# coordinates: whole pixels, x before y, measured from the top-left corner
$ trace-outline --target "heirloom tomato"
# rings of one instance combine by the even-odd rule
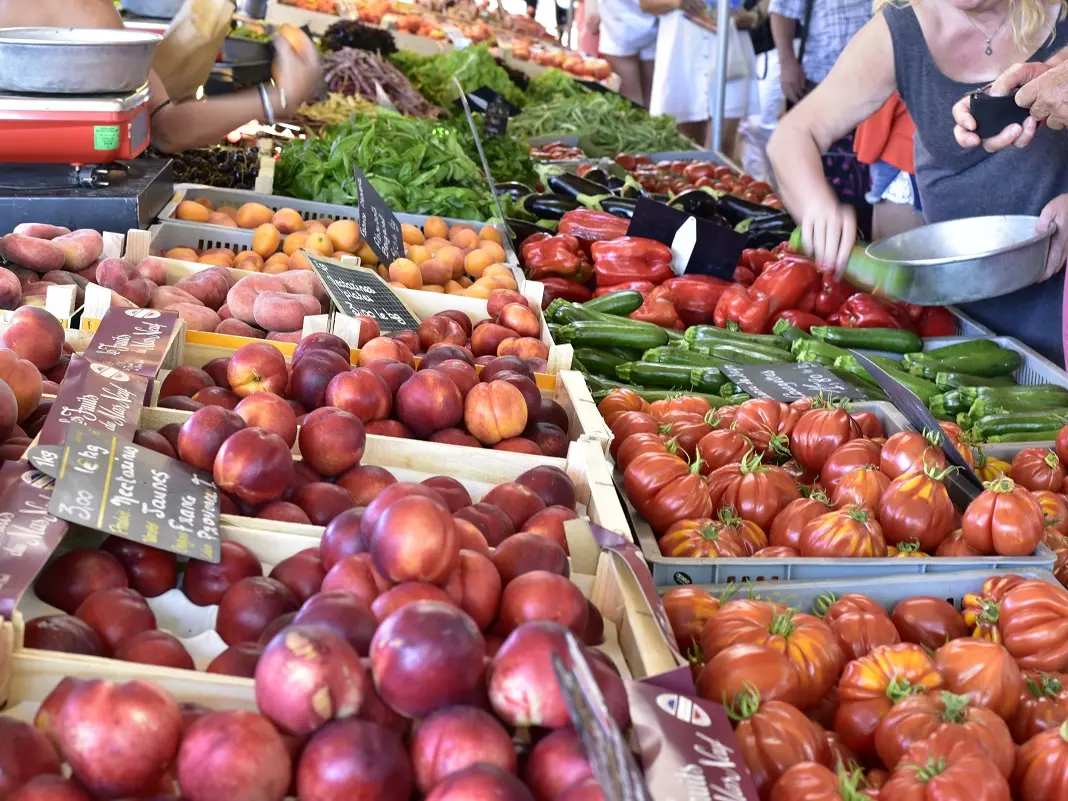
[[[877,797],[866,792],[868,786],[861,771],[857,769],[849,770],[845,767],[849,762],[842,761],[836,772],[823,765],[812,762],[796,764],[783,773],[772,789],[770,801],[869,801]]]
[[[1008,462],[995,458],[987,457],[980,447],[976,458],[975,471],[979,478],[985,483],[995,480],[1003,475],[1007,476],[1011,470],[1011,466]]]
[[[689,654],[697,645],[706,622],[720,610],[720,600],[706,591],[692,586],[670,588],[662,596],[663,606],[680,651],[684,654]]]
[[[825,623],[814,616],[771,602],[748,600],[735,600],[724,605],[718,614],[707,623],[700,640],[703,653],[708,659],[731,645],[746,643],[765,645],[784,654],[798,672],[801,697],[799,705],[802,709],[812,706],[833,686],[844,659],[835,635]]]
[[[919,541],[901,542],[894,546],[888,546],[887,551],[887,556],[895,558],[922,558],[930,556],[926,552],[922,551]]]
[[[1045,534],[1054,533],[1063,537],[1068,537],[1068,502],[1063,494],[1045,490],[1040,490],[1032,492],[1043,513],[1045,520]]]
[[[794,706],[778,701],[762,701],[755,690],[739,696],[737,706],[728,712],[736,722],[735,734],[740,751],[758,792],[763,798],[767,798],[773,786],[787,769],[796,764],[804,762],[829,762],[829,747],[822,730]]]
[[[728,405],[714,409],[705,416],[708,422],[716,429],[728,428],[732,426],[735,420],[739,406],[733,405]]]
[[[657,533],[664,533],[677,519],[710,517],[711,509],[706,481],[699,473],[700,462],[689,465],[681,459],[670,454],[644,453],[633,460],[624,472],[624,487],[632,503]]]
[[[955,529],[956,511],[943,482],[946,474],[929,467],[898,476],[891,481],[882,497],[878,509],[878,519],[888,544],[916,541],[920,543],[920,550],[930,553]]]
[[[956,423],[943,421],[939,424],[942,431],[946,438],[951,442],[963,459],[966,464],[974,469],[975,463],[974,453],[968,438],[964,431]]]
[[[813,408],[800,416],[789,435],[790,451],[799,464],[808,469],[817,472],[821,470],[829,457],[836,449],[847,442],[862,436],[860,428],[846,410],[840,407],[833,408]]]
[[[646,412],[628,411],[616,417],[610,428],[613,436],[610,447],[610,453],[614,459],[619,449],[629,436],[639,433],[661,434],[661,424]]]
[[[1063,426],[1059,432],[1055,441],[1055,450],[1062,463],[1068,463],[1068,426]]]
[[[881,421],[875,414],[869,411],[861,411],[857,412],[853,412],[851,416],[860,428],[862,436],[869,439],[882,438],[886,438],[885,430]]]
[[[1054,550],[1055,560],[1053,571],[1054,575],[1064,587],[1068,581],[1068,545],[1055,545],[1047,542]]]
[[[1008,726],[999,716],[990,710],[971,705],[967,697],[943,691],[913,696],[902,700],[893,706],[881,720],[875,731],[875,746],[877,754],[887,768],[892,770],[897,767],[905,753],[914,743],[926,740],[941,731],[949,731],[980,745],[1001,773],[1007,777],[1012,773],[1014,746]]]
[[[623,387],[610,390],[598,405],[598,410],[610,428],[618,417],[627,412],[647,412],[650,406],[647,401],[631,389]]]
[[[680,520],[671,525],[667,532],[658,541],[659,549],[664,556],[690,558],[742,557],[749,556],[751,552],[741,537],[737,529],[720,520],[702,518]]]
[[[1022,673],[1012,657],[1001,645],[990,641],[971,637],[965,637],[949,641],[935,652],[935,662],[943,677],[943,686],[948,692],[967,696],[975,706],[990,710],[1007,721],[1014,713],[1018,704],[1023,683]]]
[[[648,411],[655,419],[662,420],[667,413],[679,411],[694,413],[702,417],[706,416],[711,410],[711,405],[705,398],[687,395],[680,395],[655,401],[649,405]]]
[[[677,443],[673,440],[667,440],[659,434],[649,433],[637,433],[630,436],[622,443],[616,453],[615,459],[616,465],[621,471],[625,471],[627,467],[638,456],[644,453],[667,453],[676,456],[680,455]]]
[[[792,501],[800,497],[800,492],[792,479],[779,467],[763,465],[759,454],[751,453],[739,463],[726,465],[712,472],[708,478],[708,496],[714,509],[719,509],[725,506],[733,507],[742,518],[757,524],[764,532],[768,529],[776,516]]]
[[[698,442],[705,436],[713,431],[712,426],[706,422],[703,416],[692,412],[682,411],[670,411],[660,416],[661,434],[676,441],[679,449],[685,452],[690,460],[696,458]]]
[[[755,448],[762,454],[771,452],[789,455],[789,438],[801,413],[799,409],[791,407],[784,403],[766,398],[755,398],[738,405],[734,420],[734,427],[753,442]]]
[[[803,467],[794,459],[789,459],[780,465],[781,469],[785,472],[801,487],[805,487],[810,489],[817,488],[818,474]]]
[[[902,643],[875,647],[866,655],[848,663],[841,675],[838,686],[839,705],[835,714],[835,729],[846,746],[863,755],[874,755],[874,734],[879,722],[895,703],[911,695],[937,690],[941,685],[941,678],[933,660],[920,645]]]
[[[1068,718],[1068,684],[1062,675],[1045,673],[1036,671],[1025,671],[1018,707],[1008,723],[1016,744],[1022,744],[1038,734],[1049,729],[1060,727]]]
[[[799,558],[801,555],[797,549],[789,546],[769,546],[760,549],[753,554],[754,558],[782,559],[791,558]]]
[[[1017,752],[1015,767],[1012,778],[1012,783],[1018,801],[1050,801],[1068,798],[1068,720],[1058,727],[1047,729],[1021,745]]]
[[[812,519],[830,511],[829,502],[825,494],[817,492],[806,498],[798,498],[790,502],[775,518],[768,533],[768,541],[771,546],[787,546],[798,550],[802,528]]]
[[[1039,580],[1026,580],[1017,584],[1007,591],[1000,605],[998,623],[1003,645],[1022,668],[1051,672],[1063,671],[1068,665],[1068,593],[1064,588]]]
[[[987,579],[978,593],[967,593],[963,596],[961,614],[966,625],[971,631],[971,637],[1001,643],[1000,631],[997,626],[999,615],[1000,603],[1009,589],[1026,580],[1022,577],[1014,574],[1007,574]]]
[[[946,466],[945,455],[937,444],[940,432],[931,432],[931,437],[912,431],[902,431],[890,436],[881,450],[879,466],[882,471],[893,480],[904,474],[914,471],[923,471],[928,465],[937,470],[944,470]]]
[[[870,465],[877,466],[880,462],[881,447],[869,439],[855,439],[842,445],[829,456],[820,473],[820,482],[825,488],[828,493],[833,493],[837,486],[844,476],[856,469]]]
[[[837,766],[844,766],[854,764],[859,764],[859,756],[854,752],[842,743],[837,733],[830,731],[825,731],[825,735],[831,754],[831,759],[829,764]]]
[[[866,466],[854,470],[843,477],[832,494],[831,499],[834,508],[839,509],[849,506],[864,506],[873,512],[878,509],[882,498],[890,483],[890,479],[875,467],[871,466]]]
[[[1055,451],[1051,449],[1035,448],[1025,448],[1017,453],[1010,466],[1009,476],[1017,485],[1032,491],[1045,490],[1053,492],[1061,492],[1064,483],[1065,472]]]
[[[738,463],[749,453],[754,450],[753,445],[745,436],[736,430],[728,428],[720,428],[707,433],[696,445],[696,454],[703,462],[702,472],[706,475],[719,468],[734,463]]]
[[[968,628],[959,612],[944,599],[931,596],[913,596],[898,603],[894,608],[891,618],[903,641],[919,645],[934,651],[948,642],[968,635]]]
[[[1008,556],[1022,556],[1032,554],[1044,535],[1046,521],[1040,505],[1029,491],[1015,485],[1011,478],[1003,476],[987,484],[987,488],[969,504],[962,517],[961,530],[964,538],[973,549],[983,554],[998,554]]]
[[[950,534],[938,547],[935,552],[935,556],[942,557],[978,557],[983,555],[971,547],[963,537],[962,533],[959,529]]]
[[[943,731],[910,747],[887,782],[879,791],[878,801],[1012,801],[1008,783],[1000,772],[989,769],[990,757],[981,746],[963,738],[953,731]]]
[[[806,713],[808,717],[829,731],[834,731],[834,719],[839,704],[837,690],[836,686],[831,688],[815,705],[807,709]]]
[[[766,646],[753,644],[738,644],[723,649],[704,665],[697,677],[696,688],[699,696],[730,709],[735,707],[741,695],[755,689],[763,701],[781,701],[795,706],[800,697],[798,673],[785,655]]]
[[[833,630],[847,659],[852,660],[862,657],[878,646],[896,644],[900,642],[900,637],[889,616],[881,606],[865,596],[854,594],[847,594],[827,605],[823,619]]]
[[[799,549],[802,555],[808,557],[860,558],[885,557],[887,548],[881,528],[870,509],[858,505],[832,511],[814,518],[807,523],[802,530],[799,541]]]

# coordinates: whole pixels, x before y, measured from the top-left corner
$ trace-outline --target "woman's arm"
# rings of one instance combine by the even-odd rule
[[[880,13],[867,23],[849,42],[826,79],[781,120],[769,142],[768,152],[779,186],[780,195],[795,218],[803,221],[805,249],[824,265],[842,270],[855,240],[855,220],[851,210],[843,209],[824,176],[821,156],[833,142],[845,135],[882,106],[896,89],[892,43],[886,22]]]

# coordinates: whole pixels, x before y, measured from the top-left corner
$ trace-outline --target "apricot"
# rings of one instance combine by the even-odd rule
[[[498,244],[502,244],[502,236],[499,230],[493,226],[484,226],[479,233],[479,238],[483,243],[487,241],[494,242]]]
[[[416,264],[408,259],[402,258],[394,261],[389,268],[389,274],[390,280],[401,284],[407,288],[417,290],[422,288],[423,284],[423,280],[420,266]],[[426,264],[433,263],[428,261]]]
[[[469,225],[458,223],[450,226],[448,233],[448,240],[453,241],[456,235],[462,231],[474,230]]]
[[[281,264],[287,267],[291,256],[283,252],[278,252],[269,257],[266,261],[264,265],[277,264]]]
[[[474,248],[479,246],[479,238],[477,233],[473,230],[468,228],[463,230],[457,231],[455,235],[450,238],[454,245],[461,248]]]
[[[209,222],[211,211],[203,205],[195,201],[182,201],[178,205],[175,211],[176,218],[180,220],[201,223]]]
[[[449,230],[447,223],[442,218],[435,216],[431,216],[423,223],[423,233],[428,238],[446,238]]]
[[[281,243],[281,233],[272,223],[266,223],[257,227],[253,236],[252,249],[264,259],[276,253]]]
[[[217,253],[202,254],[197,263],[227,268],[232,267],[233,259],[232,255],[228,255]]]
[[[288,269],[293,270],[311,270],[311,266],[304,255],[299,250],[290,256],[288,263]]]
[[[464,273],[465,254],[460,249],[454,246],[447,246],[440,249],[434,258],[448,265],[450,269],[450,278],[457,278]]]
[[[314,232],[308,237],[303,246],[305,249],[324,256],[331,256],[334,251],[334,247],[330,239],[325,232]]]
[[[430,284],[443,285],[446,281],[451,279],[453,274],[451,266],[438,258],[434,258],[424,262],[417,267],[421,274],[423,285]]]
[[[302,230],[304,226],[304,220],[296,210],[289,208],[280,208],[272,217],[271,222],[280,233],[285,234],[291,233]]]
[[[377,274],[385,281],[389,282],[389,276],[388,269],[380,264],[374,268]]]
[[[414,225],[405,223],[401,225],[402,238],[405,244],[412,245],[421,245],[425,241],[425,237],[418,227]]]
[[[455,280],[459,283],[461,287],[466,288],[470,287],[473,283],[472,279],[466,275],[459,278]]]
[[[264,257],[253,251],[249,250],[238,253],[234,260],[233,265],[234,268],[254,271],[261,271],[264,264]]]
[[[201,198],[196,198],[194,202],[201,205],[210,211],[214,211],[214,206],[213,202],[209,199],[205,197],[199,197]]]
[[[494,263],[494,260],[489,252],[479,249],[475,249],[466,255],[464,262],[464,268],[467,274],[479,279],[483,274],[485,269]]]
[[[273,211],[262,204],[256,203],[246,203],[239,208],[235,216],[235,220],[239,227],[247,229],[255,229],[265,224],[270,222],[274,215]]]
[[[423,291],[439,293],[444,293],[444,289],[441,285],[435,284],[424,284],[421,289]]]
[[[194,262],[198,262],[198,256],[195,250],[185,247],[178,247],[167,251],[164,255],[165,258]]]
[[[450,279],[445,284],[443,288],[446,294],[462,294],[465,288],[465,287],[455,280]]]
[[[304,230],[310,233],[317,233],[326,234],[327,227],[322,220],[312,220],[305,224]]]
[[[408,259],[418,265],[432,258],[429,250],[423,244],[418,244],[408,248],[406,255]]]
[[[334,250],[338,250],[350,253],[355,253],[363,242],[358,225],[354,220],[339,220],[330,224],[326,230],[326,234],[332,244]]]
[[[232,219],[236,218],[237,213],[237,209],[232,206],[221,206],[216,209],[216,213],[224,214],[228,216]]]
[[[236,228],[238,227],[235,221],[230,216],[216,212],[212,212],[207,220],[208,224],[224,227],[232,228]]]
[[[309,233],[304,231],[291,234],[286,237],[283,243],[282,252],[289,257],[299,249],[302,248],[310,235]]]
[[[442,248],[450,245],[451,243],[446,239],[442,237],[428,237],[424,244],[431,254],[434,255]]]
[[[493,262],[503,263],[506,259],[506,254],[503,247],[499,243],[490,241],[483,241],[478,244],[477,249],[485,251],[491,254]]]
[[[487,300],[495,287],[484,285],[480,285],[476,283],[463,290],[463,296]]]
[[[356,253],[356,254],[361,260],[364,266],[376,266],[379,264],[379,260],[377,256],[365,241],[359,248]]]
[[[269,262],[264,265],[260,271],[265,274],[274,275],[290,272],[289,259],[285,261],[279,261]],[[295,256],[299,256],[299,254],[295,254]]]

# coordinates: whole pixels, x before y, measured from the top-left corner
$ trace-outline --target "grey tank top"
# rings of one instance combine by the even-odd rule
[[[953,138],[952,104],[981,85],[954,81],[943,74],[933,60],[913,8],[889,6],[883,12],[891,34],[898,91],[915,123],[915,169],[925,221],[932,222],[998,214],[1039,215],[1044,205],[1057,196],[1068,192],[1068,133],[1040,128],[1030,146],[1024,149],[1010,148],[991,155],[979,148],[965,151]],[[1019,338],[1058,364],[1063,365],[1061,313],[1064,279],[1061,273],[1053,278],[1003,297],[962,305],[962,309],[998,333]],[[1043,61],[1068,44],[1068,21],[1058,22],[1054,39],[1032,55],[1031,61]]]

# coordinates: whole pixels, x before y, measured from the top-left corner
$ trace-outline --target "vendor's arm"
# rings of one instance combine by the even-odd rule
[[[839,272],[843,270],[856,237],[856,222],[852,208],[841,204],[824,176],[821,156],[833,142],[844,136],[881,107],[896,89],[892,44],[887,24],[880,13],[865,25],[848,44],[825,80],[797,106],[781,120],[768,145],[768,153],[779,184],[779,192],[793,216],[802,221],[804,247],[818,262]]]

